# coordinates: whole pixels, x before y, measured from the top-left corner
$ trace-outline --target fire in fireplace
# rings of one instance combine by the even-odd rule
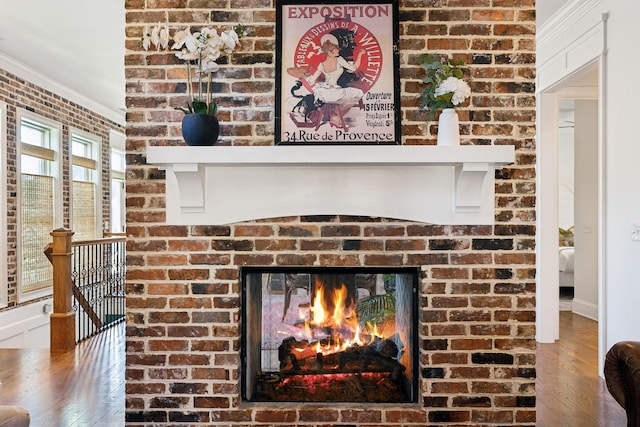
[[[357,268],[243,267],[242,272],[242,398],[254,402],[355,402],[400,403],[417,401],[417,298],[418,268]]]

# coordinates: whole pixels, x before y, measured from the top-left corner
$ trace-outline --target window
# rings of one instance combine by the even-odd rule
[[[73,239],[77,241],[95,239],[100,235],[101,219],[100,196],[100,145],[98,138],[76,130],[72,130],[71,141],[72,165],[72,229],[74,233]]]
[[[6,202],[7,204],[6,189],[7,182],[6,171],[6,154],[5,150],[6,144],[6,104],[0,102],[0,236],[7,236],[6,215],[7,209]],[[7,273],[0,275],[0,308],[8,306],[8,292]],[[7,238],[0,240],[0,271],[7,272]]]
[[[109,231],[118,233],[124,232],[125,228],[125,171],[126,167],[125,154],[125,135],[113,131],[110,136],[111,156],[111,199],[110,226]]]
[[[19,117],[18,137],[19,167],[19,198],[20,202],[19,219],[20,238],[19,245],[19,295],[21,299],[31,299],[49,293],[52,282],[52,267],[43,252],[46,245],[51,242],[50,232],[62,225],[62,190],[59,173],[60,169],[60,125],[24,111],[18,111]]]

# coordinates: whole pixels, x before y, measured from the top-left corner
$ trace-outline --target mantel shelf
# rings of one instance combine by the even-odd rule
[[[148,147],[147,162],[167,171],[167,222],[171,224],[209,225],[275,217],[306,215],[333,215],[337,214],[393,218],[441,224],[492,224],[494,219],[494,170],[514,162],[514,146],[270,146],[248,147]]]

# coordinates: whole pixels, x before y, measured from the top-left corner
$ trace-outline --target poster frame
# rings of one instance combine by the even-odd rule
[[[276,145],[401,145],[401,111],[399,64],[398,0],[351,1],[347,4],[336,1],[324,1],[276,0],[276,21],[275,120],[274,137]],[[332,83],[319,68],[330,53],[321,48],[327,40],[339,42],[339,58],[358,68],[349,74],[344,66],[343,76],[353,81],[345,84],[338,79],[339,86]],[[363,57],[359,62],[357,56]]]

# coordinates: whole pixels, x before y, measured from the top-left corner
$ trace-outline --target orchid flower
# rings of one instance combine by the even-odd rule
[[[175,56],[179,59],[185,61],[187,68],[187,86],[190,99],[186,108],[177,108],[186,113],[215,114],[218,107],[212,98],[211,87],[211,74],[219,70],[219,65],[217,61],[220,57],[231,54],[239,44],[239,39],[246,34],[244,28],[241,24],[232,29],[220,32],[213,28],[205,27],[193,33],[189,28],[176,31],[171,39],[168,24],[163,25],[159,24],[151,29],[145,28],[142,40],[142,46],[146,51],[154,44],[158,50],[167,48],[172,39],[171,49],[176,51]],[[193,97],[192,66],[195,61],[195,73],[198,77],[197,86],[198,90],[197,97]],[[208,74],[208,82],[203,82],[202,74]],[[206,92],[206,103],[203,99],[203,92]]]
[[[159,43],[161,48],[166,49],[167,47],[169,42],[169,38],[170,38],[168,25],[166,22],[165,25],[160,29],[159,34]]]
[[[233,30],[223,32],[220,36],[225,45],[226,46],[225,51],[233,51],[238,43],[239,43],[239,38],[237,33]]]

